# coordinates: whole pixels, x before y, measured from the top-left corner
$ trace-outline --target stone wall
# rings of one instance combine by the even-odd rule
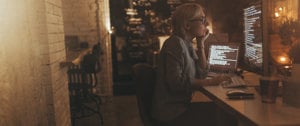
[[[43,1],[39,0],[14,0],[4,1],[0,1],[0,45],[0,79],[0,126],[65,126],[70,125],[70,117],[66,73],[65,69],[59,68],[59,63],[65,59],[64,35],[60,0],[47,0]]]

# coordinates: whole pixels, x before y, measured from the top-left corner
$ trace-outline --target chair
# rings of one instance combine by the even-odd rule
[[[101,71],[101,66],[99,60],[100,60],[98,55],[94,53],[89,53],[84,56],[83,57],[83,58],[81,62],[81,66],[83,70],[84,68],[84,71],[91,73],[97,73]]]
[[[103,126],[103,118],[102,116],[100,107],[101,103],[101,98],[97,95],[93,93],[93,89],[97,84],[97,77],[95,73],[92,73],[84,71],[85,70],[80,67],[80,65],[70,65],[67,72],[68,74],[68,81],[69,91],[70,101],[71,121],[72,125],[75,126],[75,120],[78,119],[87,117],[91,116],[95,114],[99,117],[99,124]]]
[[[153,91],[155,83],[155,79],[156,73],[155,75],[155,70],[151,65],[144,63],[138,63],[133,66],[133,72],[135,85],[136,91],[136,95],[138,106],[140,116],[144,124],[144,126],[157,126],[157,122],[152,118],[151,113],[152,101]]]

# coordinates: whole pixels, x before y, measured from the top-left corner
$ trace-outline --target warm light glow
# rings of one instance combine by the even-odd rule
[[[110,14],[108,10],[106,13],[105,11],[105,26],[107,30],[108,33],[111,34],[113,33],[111,25],[110,16]],[[109,9],[109,5],[107,3],[105,7],[105,8]]]
[[[284,57],[280,57],[280,61],[282,62],[286,62],[288,60]]]
[[[133,15],[131,16],[138,15],[138,13],[136,9],[126,8],[128,9],[125,9],[127,15]]]
[[[113,32],[111,28],[110,22],[108,22],[110,21],[106,22],[106,26],[108,33],[112,34]]]
[[[283,11],[283,7],[279,7],[278,9],[279,11]]]
[[[108,30],[108,33],[111,34],[114,32],[112,30]]]
[[[284,55],[280,55],[282,56],[278,56],[277,62],[280,64],[289,64],[290,62],[290,61],[289,57],[288,57]]]
[[[280,16],[278,12],[275,12],[275,17],[279,17]]]
[[[213,34],[213,26],[211,25],[213,25],[211,21],[209,20],[208,21],[209,26],[208,24],[207,28],[211,34],[212,32]]]

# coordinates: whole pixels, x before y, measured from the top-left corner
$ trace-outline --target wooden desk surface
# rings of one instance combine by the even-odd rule
[[[261,97],[259,93],[253,88],[255,87],[248,87],[248,90],[252,91],[256,94],[254,99],[242,100],[234,100],[228,99],[226,95],[226,91],[231,89],[227,89],[220,86],[205,86],[202,90],[203,94],[204,94],[212,100],[219,106],[223,109],[237,116],[241,120],[246,122],[252,126],[253,125],[264,126],[300,126],[300,108],[295,108],[282,103],[282,99],[281,97],[277,97],[276,102],[275,104],[263,103],[261,101]]]

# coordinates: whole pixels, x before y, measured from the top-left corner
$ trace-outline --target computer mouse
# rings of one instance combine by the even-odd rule
[[[238,89],[234,89],[232,90],[228,90],[227,92],[227,96],[243,96],[248,94],[250,93],[248,93],[244,90]]]
[[[228,98],[231,99],[253,99],[254,97],[254,93],[252,92],[247,91],[247,90],[238,89],[235,89],[227,91],[227,93],[226,93]]]

